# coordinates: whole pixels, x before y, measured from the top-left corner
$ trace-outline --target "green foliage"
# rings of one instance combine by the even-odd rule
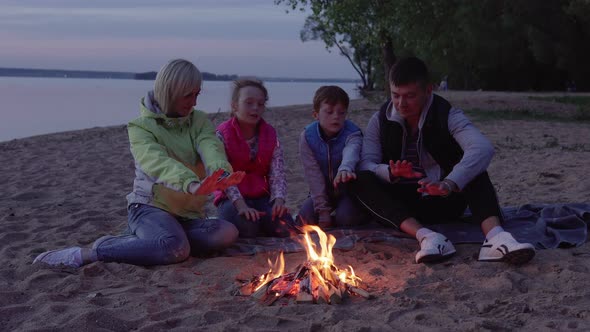
[[[349,59],[363,80],[365,89],[375,86],[386,87],[386,72],[397,55],[415,55],[424,59],[430,66],[435,80],[448,75],[450,88],[457,89],[512,90],[564,90],[568,81],[574,81],[579,89],[590,89],[590,41],[590,0],[553,0],[549,1],[527,0],[364,0],[274,0],[278,4],[286,5],[293,10],[309,9],[311,13],[302,32],[302,40],[323,40],[328,48],[335,47]]]

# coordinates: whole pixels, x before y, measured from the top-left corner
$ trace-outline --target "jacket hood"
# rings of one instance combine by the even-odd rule
[[[192,118],[193,110],[185,117],[169,117],[163,113],[154,97],[153,89],[147,92],[146,96],[141,99],[140,105],[140,109],[141,117],[159,119],[168,126],[172,127],[177,126],[183,125],[190,122]]]

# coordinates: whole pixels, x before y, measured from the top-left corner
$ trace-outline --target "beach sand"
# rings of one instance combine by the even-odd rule
[[[267,255],[237,257],[193,258],[177,265],[150,267],[98,262],[76,269],[30,265],[35,256],[44,251],[73,245],[88,246],[99,236],[122,232],[126,226],[126,195],[131,189],[134,174],[125,125],[39,136],[0,143],[0,167],[5,187],[0,193],[0,330],[115,330],[185,330],[190,331],[215,330],[240,331],[244,330],[363,331],[380,330],[429,331],[590,330],[590,247],[588,243],[578,248],[541,250],[530,263],[519,267],[476,261],[479,245],[457,245],[457,255],[443,263],[432,265],[414,264],[414,254],[418,247],[415,240],[400,240],[400,246],[382,243],[358,244],[349,251],[335,250],[338,266],[352,265],[376,299],[350,298],[340,305],[278,305],[266,307],[247,297],[232,297],[236,276],[250,276],[267,272]],[[483,120],[474,122],[494,143],[496,150],[489,172],[503,206],[531,203],[559,203],[588,202],[590,191],[590,125],[586,123],[521,120]],[[309,191],[297,156],[297,143],[300,132],[311,119],[311,108],[308,104],[273,108],[264,117],[277,128],[285,151],[289,190],[288,205],[294,213]],[[445,92],[445,96],[457,106],[491,112],[504,109],[531,109],[560,113],[575,112],[574,106],[528,99],[528,94],[472,92]],[[364,100],[352,101],[350,118],[363,127],[379,105]],[[291,270],[305,259],[305,253],[286,254],[287,270]],[[220,114],[213,119],[217,123],[226,118],[227,114]]]

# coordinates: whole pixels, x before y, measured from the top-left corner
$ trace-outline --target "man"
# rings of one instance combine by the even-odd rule
[[[420,249],[416,255],[416,263],[440,261],[456,253],[453,244],[443,235],[430,230],[422,225],[458,220],[468,206],[473,214],[473,221],[479,223],[486,238],[479,253],[479,261],[504,261],[516,264],[528,262],[536,253],[532,244],[518,242],[501,227],[501,212],[494,188],[486,171],[494,152],[492,144],[464,115],[462,111],[453,107],[443,98],[434,94],[427,67],[419,58],[411,57],[399,60],[392,68],[389,77],[391,97],[370,120],[364,136],[358,179],[355,184],[358,199],[383,224],[395,227],[419,240]]]

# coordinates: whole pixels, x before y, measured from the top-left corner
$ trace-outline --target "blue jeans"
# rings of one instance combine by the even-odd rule
[[[110,238],[100,243],[96,250],[99,261],[127,263],[137,265],[163,265],[177,263],[185,260],[191,255],[198,255],[228,247],[237,239],[238,233],[237,229],[229,222],[217,219],[196,219],[184,221],[175,217],[166,211],[149,205],[139,204],[131,204],[128,209],[128,229],[127,234]]]
[[[335,215],[333,218],[333,227],[357,226],[369,222],[370,217],[362,208],[357,201],[348,194],[342,194],[339,198],[331,200],[332,206],[335,207]],[[303,203],[299,211],[298,218],[308,224],[318,225],[319,217],[315,211],[312,199],[309,196]]]
[[[239,232],[239,237],[244,238],[251,238],[259,236],[282,237],[286,237],[290,236],[292,232],[297,232],[293,226],[293,218],[289,213],[285,213],[281,218],[276,217],[272,220],[272,205],[269,201],[269,197],[254,199],[245,199],[246,204],[250,207],[262,212],[267,213],[256,221],[250,221],[244,217],[238,214],[237,210],[229,199],[225,199],[219,204],[217,212],[219,218],[229,221],[236,226]]]

